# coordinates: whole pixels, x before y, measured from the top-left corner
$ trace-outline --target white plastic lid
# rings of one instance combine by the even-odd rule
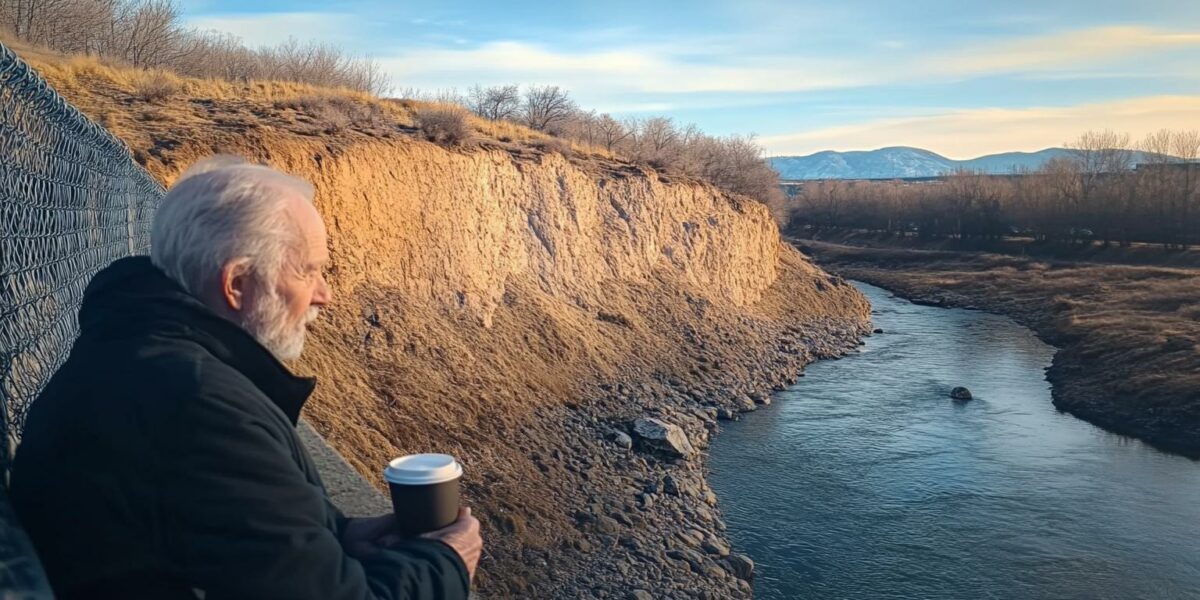
[[[459,478],[463,472],[461,465],[452,456],[444,454],[414,454],[396,458],[390,461],[384,472],[385,479],[389,482],[405,485],[427,485],[441,483]]]

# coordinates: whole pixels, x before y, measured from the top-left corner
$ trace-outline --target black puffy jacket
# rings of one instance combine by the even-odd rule
[[[87,287],[79,317],[81,333],[69,357],[31,407],[11,475],[12,502],[36,549],[59,598],[354,599],[466,599],[469,587],[465,565],[449,546],[433,540],[414,540],[359,561],[345,553],[339,540],[347,519],[330,503],[314,464],[296,436],[295,423],[316,381],[293,375],[248,333],[212,312],[151,264],[146,256],[119,260],[98,274]]]

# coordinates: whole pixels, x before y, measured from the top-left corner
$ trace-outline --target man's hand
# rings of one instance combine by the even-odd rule
[[[447,544],[457,552],[467,566],[470,579],[473,580],[481,554],[483,545],[480,530],[480,522],[472,516],[469,508],[460,508],[457,520],[452,524],[442,529],[420,535],[421,537],[439,540]]]
[[[395,533],[396,520],[394,514],[389,513],[378,517],[350,519],[344,529],[341,541],[343,547],[347,553],[356,558],[365,558],[396,542],[400,538]]]

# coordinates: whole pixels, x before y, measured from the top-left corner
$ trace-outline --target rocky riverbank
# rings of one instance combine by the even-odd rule
[[[844,276],[884,287],[915,302],[939,306],[973,308],[1005,315],[1036,331],[1041,338],[1059,348],[1047,373],[1055,406],[1111,431],[1138,438],[1165,451],[1200,459],[1200,328],[1200,311],[1195,300],[1200,294],[1200,271],[1190,268],[1119,265],[1088,262],[1050,261],[1004,255],[889,248],[865,248],[795,239],[796,244],[827,268]]]
[[[573,559],[551,569],[558,576],[542,597],[649,598],[742,598],[752,596],[753,558],[730,546],[718,499],[706,481],[706,451],[710,437],[719,433],[721,421],[734,420],[771,402],[771,394],[803,377],[802,366],[815,359],[837,357],[856,348],[867,327],[858,322],[819,321],[782,329],[773,348],[748,348],[731,354],[698,340],[695,347],[697,366],[690,378],[662,377],[636,372],[595,387],[592,399],[569,411],[563,424],[571,434],[566,450],[547,434],[548,449],[533,451],[537,467],[565,483],[561,501],[571,509],[575,534],[568,537]]]
[[[852,352],[869,329],[869,306],[849,283],[814,269],[793,250],[782,249],[779,278],[753,307],[741,311],[662,281],[635,289],[638,305],[610,311],[625,318],[592,317],[581,324],[599,330],[586,336],[587,347],[562,342],[563,316],[514,288],[489,329],[469,320],[446,321],[391,294],[374,292],[342,299],[317,323],[307,364],[322,381],[306,415],[331,444],[378,486],[378,467],[394,454],[437,449],[463,458],[465,497],[484,521],[487,546],[477,583],[484,597],[575,598],[625,598],[640,590],[655,598],[747,598],[752,582],[750,563],[726,539],[719,506],[705,480],[705,448],[723,419],[733,419],[770,401],[770,392],[794,382],[808,362]],[[602,350],[615,341],[624,352],[607,364],[585,354]],[[363,377],[370,389],[356,389]]]

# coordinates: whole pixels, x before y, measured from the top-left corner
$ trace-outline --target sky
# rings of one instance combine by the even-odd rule
[[[328,3],[302,0],[185,0],[181,5],[188,25],[234,33],[250,46],[279,43],[290,37],[335,43],[353,54],[377,59],[398,89],[464,89],[474,84],[554,84],[566,88],[581,106],[620,116],[667,116],[715,135],[755,134],[768,155],[801,155],[823,150],[864,150],[897,145],[921,147],[958,159],[1005,151],[1031,151],[1064,144],[1090,129],[1114,129],[1138,139],[1156,129],[1200,129],[1200,0],[906,0],[843,0],[819,2],[728,1],[485,2],[349,0]]]

